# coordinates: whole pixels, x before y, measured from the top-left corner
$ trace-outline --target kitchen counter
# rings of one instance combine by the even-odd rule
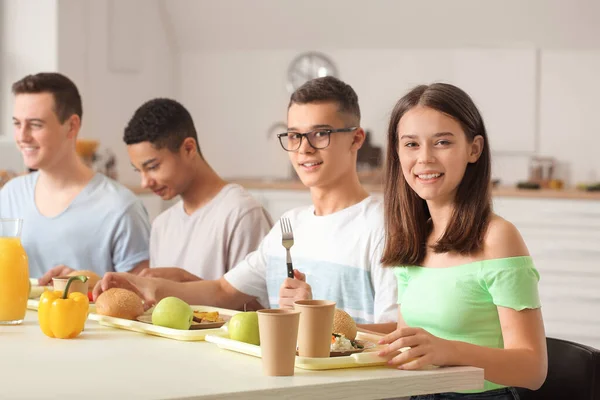
[[[294,377],[267,377],[262,374],[261,359],[221,349],[209,342],[183,342],[103,326],[94,321],[87,320],[84,332],[76,339],[64,340],[47,338],[39,329],[36,311],[28,311],[25,322],[17,326],[0,326],[0,351],[7,370],[3,380],[1,396],[13,399],[84,397],[88,399],[122,398],[137,399],[208,399],[225,398],[231,399],[298,398],[373,399],[479,388],[483,386],[483,369],[469,367],[452,367],[421,371],[403,371],[386,367],[358,368],[324,371],[312,371],[296,369]]]
[[[509,186],[499,186],[492,190],[493,196],[504,197],[538,198],[561,199],[600,200],[600,192],[588,192],[571,188],[561,190],[543,189],[520,189]],[[289,180],[249,179],[241,178],[233,178],[228,180],[230,183],[237,183],[243,186],[247,189],[261,190],[290,190],[307,191],[306,187],[299,181]],[[363,182],[365,189],[372,193],[383,193],[383,184]]]
[[[589,192],[573,188],[568,188],[560,190],[546,189],[519,189],[513,186],[501,186],[493,188],[492,192],[493,196],[500,197],[536,198],[551,199],[595,200],[600,200],[600,191]],[[234,177],[226,180],[232,183],[237,183],[249,190],[280,190],[307,191],[307,189],[299,180],[285,179],[251,178]],[[383,193],[383,185],[373,180],[367,180],[362,182],[365,189],[371,193]],[[153,195],[152,191],[141,187],[137,185],[126,185],[135,195]],[[2,176],[0,176],[0,189],[3,183]]]
[[[585,191],[573,188],[568,188],[560,190],[548,189],[519,189],[514,187],[504,186],[500,186],[493,189],[492,192],[493,196],[502,197],[538,198],[551,199],[561,199],[584,200],[600,200],[600,191],[592,192]]]
[[[231,183],[236,183],[250,190],[264,189],[271,190],[286,190],[309,191],[299,180],[271,179],[264,179],[258,178],[254,179],[240,178],[234,178],[225,180]],[[368,192],[382,192],[382,185],[374,183],[363,182],[362,184]]]

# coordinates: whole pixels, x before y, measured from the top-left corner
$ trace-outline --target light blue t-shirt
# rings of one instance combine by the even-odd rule
[[[21,240],[29,259],[29,270],[31,278],[39,278],[50,269],[61,264],[77,270],[92,270],[101,276],[108,271],[127,272],[139,263],[149,259],[149,242],[150,226],[148,214],[141,201],[129,190],[120,184],[98,172],[64,211],[53,217],[47,217],[40,214],[34,200],[35,185],[39,176],[38,171],[10,180],[0,191],[0,218],[23,218],[23,223]]]
[[[306,281],[311,286],[313,298],[336,301],[336,307],[345,311],[361,324],[397,322],[397,285],[392,268],[384,268],[380,262],[384,240],[383,206],[381,201],[373,197],[369,197],[359,203],[326,216],[315,216],[314,206],[300,207],[287,212],[282,216],[289,219],[293,231],[294,241],[291,251],[293,267],[306,275]],[[223,276],[237,290],[257,298],[264,307],[278,308],[280,287],[287,276],[286,251],[282,244],[281,228],[278,221],[261,243],[257,251],[251,253],[239,264]]]

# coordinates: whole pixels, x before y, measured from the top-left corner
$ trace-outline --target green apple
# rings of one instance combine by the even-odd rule
[[[228,326],[229,335],[231,339],[260,346],[259,326],[258,321],[258,316],[256,312],[243,312],[234,315],[230,320]]]
[[[176,297],[166,297],[159,302],[155,307],[152,313],[152,324],[175,329],[188,330],[192,324],[193,318],[193,310],[186,302]]]

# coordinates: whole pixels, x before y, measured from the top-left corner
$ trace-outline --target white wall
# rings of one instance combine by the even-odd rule
[[[123,129],[137,107],[152,97],[175,95],[174,70],[174,51],[158,0],[105,0],[101,1],[85,0],[59,0],[60,39],[59,44],[59,66],[61,71],[74,79],[82,92],[84,114],[81,137],[96,139],[101,142],[101,150],[108,148],[116,153],[119,179],[127,184],[139,184],[138,177],[131,168],[122,139]]]
[[[581,144],[595,141],[594,110],[600,105],[596,95],[600,79],[595,71],[600,70],[600,28],[594,16],[600,16],[600,1],[580,0],[566,2],[554,0],[508,1],[388,1],[364,2],[360,0],[319,2],[311,0],[287,3],[259,0],[254,2],[224,1],[217,4],[186,0],[169,5],[169,14],[177,23],[176,34],[182,50],[179,79],[181,100],[192,110],[200,131],[200,140],[206,156],[219,173],[225,176],[271,177],[280,178],[288,176],[289,169],[286,157],[274,138],[267,139],[269,128],[278,121],[285,121],[285,109],[290,94],[286,90],[286,71],[291,60],[302,51],[317,50],[329,55],[337,65],[340,76],[357,90],[363,113],[363,126],[373,131],[375,144],[384,145],[389,112],[398,98],[414,85],[442,80],[460,85],[472,96],[482,111],[489,132],[493,155],[493,175],[510,184],[527,179],[529,158],[533,155],[554,156],[559,160],[558,177],[573,183],[600,178],[600,163],[592,156],[593,146],[581,151]],[[578,143],[564,141],[565,135],[571,135]]]
[[[596,129],[593,118],[597,100],[600,41],[600,2],[592,0],[512,0],[500,1],[456,0],[452,2],[433,0],[415,1],[307,0],[300,2],[224,0],[219,2],[207,0],[3,0],[3,54],[12,53],[2,67],[2,127],[9,130],[12,101],[7,85],[25,73],[56,68],[73,78],[83,94],[84,114],[82,137],[95,138],[117,153],[119,178],[127,183],[137,183],[121,140],[123,127],[137,106],[153,96],[174,96],[193,111],[204,154],[223,176],[288,177],[287,156],[268,132],[273,123],[284,121],[288,96],[285,73],[291,60],[301,51],[320,50],[331,56],[344,79],[354,86],[361,100],[364,127],[372,129],[375,143],[383,146],[388,114],[395,101],[410,87],[418,83],[444,80],[459,84],[473,96],[485,116],[494,155],[494,174],[508,184],[526,178],[529,157],[533,154],[556,156],[561,163],[561,176],[575,182],[600,178],[600,165],[592,155]],[[0,168],[17,153],[0,148]],[[565,134],[574,137],[566,144]]]
[[[9,53],[17,51],[14,63],[18,62],[14,68],[2,73],[3,80],[12,80],[27,73],[49,70],[56,70],[69,76],[77,85],[82,94],[84,115],[80,137],[101,140],[101,150],[108,148],[117,154],[117,168],[121,181],[132,184],[139,184],[138,178],[131,168],[122,139],[123,129],[137,107],[150,98],[158,96],[175,96],[174,67],[177,63],[167,21],[159,0],[53,0],[5,0],[6,17],[13,22],[8,25],[11,36],[6,37]],[[9,121],[12,110],[12,97],[6,95],[8,89],[3,84],[4,104],[9,111],[3,111],[2,121]],[[8,154],[6,149],[0,149],[0,159],[6,159]]]
[[[447,81],[461,86],[471,94],[484,114],[494,150],[500,154],[530,155],[535,151],[536,49],[480,50],[468,49],[414,50],[386,49],[324,50],[339,66],[340,77],[352,85],[359,95],[362,111],[362,126],[373,131],[373,141],[380,146],[385,146],[387,126],[390,111],[401,95],[417,84],[438,81]],[[289,171],[286,155],[269,130],[275,121],[284,121],[289,94],[286,89],[285,73],[288,65],[298,52],[289,50],[255,50],[247,51],[184,53],[181,62],[181,100],[191,108],[199,126],[201,145],[208,159],[218,172],[226,176],[266,176],[276,178],[286,177]],[[243,153],[244,157],[227,157]],[[505,166],[497,170],[507,172]]]
[[[185,0],[167,1],[169,14],[177,24],[178,41],[182,48],[197,51],[292,49],[326,48],[331,49],[445,48],[489,46],[493,47],[536,46],[544,48],[583,48],[599,47],[598,22],[600,3],[596,0],[419,0],[304,0],[300,1],[262,0]]]
[[[1,21],[0,19],[1,40],[0,91],[0,168],[22,168],[21,158],[12,141],[12,125],[13,97],[11,93],[11,84],[26,75],[42,70],[55,71],[58,65],[57,42],[57,0],[4,0],[0,3]]]
[[[598,113],[600,109],[600,50],[555,50],[545,52],[542,56],[540,108],[540,152],[547,155],[557,157],[568,164],[564,175],[573,180],[600,181],[600,159],[597,155],[597,142],[600,137],[600,125],[598,121]]]
[[[269,128],[277,121],[285,121],[287,102],[290,96],[285,90],[285,81],[281,71],[294,53],[290,51],[274,52],[251,51],[247,52],[207,52],[199,54],[183,53],[180,65],[180,99],[187,106],[194,117],[203,154],[216,171],[225,176],[235,175],[280,177],[287,176],[288,167],[287,156],[276,141],[275,136],[267,137]]]

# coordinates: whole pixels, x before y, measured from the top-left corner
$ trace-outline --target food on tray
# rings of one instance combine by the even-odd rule
[[[223,320],[217,311],[210,312],[198,311],[194,311],[194,321],[200,323],[222,322]]]
[[[193,318],[193,311],[190,305],[184,301],[176,297],[165,297],[157,304],[152,312],[152,323],[155,325],[175,329],[188,330],[192,324]]]
[[[356,324],[354,320],[349,314],[342,310],[336,308],[334,315],[332,333],[342,335],[346,338],[350,340],[355,340],[357,333],[357,328]]]
[[[96,313],[102,315],[133,320],[144,312],[142,300],[136,293],[125,289],[117,288],[112,288],[99,295],[96,301]]]
[[[364,349],[364,346],[360,343],[354,340],[350,340],[343,335],[337,334],[332,334],[331,347],[330,351],[335,352],[344,352]]]
[[[334,315],[333,325],[332,330],[333,330],[331,342],[331,352],[345,352],[365,349],[363,345],[355,340],[357,333],[357,326],[353,318],[345,311],[336,308]]]
[[[78,271],[74,271],[68,274],[67,276],[73,276],[82,275],[87,277],[88,279],[88,287],[91,292],[95,286],[97,282],[101,280],[101,277],[94,272],[89,270],[80,270]]]
[[[242,312],[231,317],[228,327],[230,338],[234,340],[256,345],[260,345],[260,341],[258,321],[258,314],[255,312]]]

